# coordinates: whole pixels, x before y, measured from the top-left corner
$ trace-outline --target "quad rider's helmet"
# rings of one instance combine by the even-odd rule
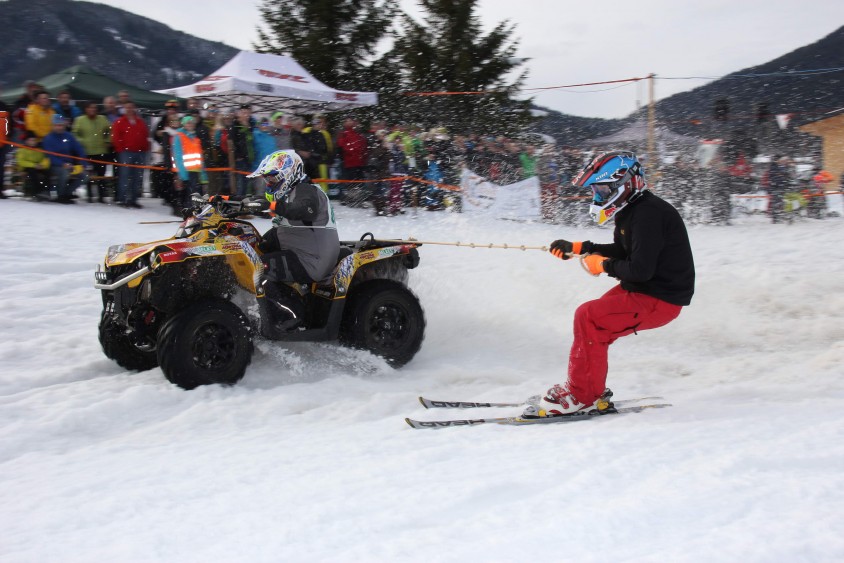
[[[247,176],[247,178],[261,177],[265,179],[267,187],[265,196],[271,202],[282,198],[297,184],[306,178],[303,161],[295,151],[288,150],[274,152],[264,158],[255,171]]]
[[[613,219],[620,210],[640,197],[647,187],[643,167],[634,153],[627,151],[611,151],[597,154],[571,182],[574,187],[591,189],[593,197],[589,215],[601,226]]]

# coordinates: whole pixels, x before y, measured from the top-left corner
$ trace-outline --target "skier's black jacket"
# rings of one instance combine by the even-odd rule
[[[694,292],[695,273],[692,252],[684,222],[675,208],[649,191],[645,191],[638,199],[619,211],[615,218],[614,242],[610,244],[598,244],[585,241],[581,250],[585,253],[596,253],[611,259],[604,262],[605,271],[611,276],[620,280],[622,288],[629,291],[646,294],[676,305],[689,305]]]

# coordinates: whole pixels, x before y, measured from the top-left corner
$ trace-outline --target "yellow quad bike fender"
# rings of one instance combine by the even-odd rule
[[[245,222],[229,221],[219,224],[219,229],[203,229],[183,238],[176,238],[144,243],[132,243],[112,246],[108,249],[104,263],[107,268],[137,263],[137,270],[109,283],[95,283],[97,289],[113,290],[125,285],[131,288],[137,287],[148,274],[153,273],[163,266],[186,262],[194,259],[221,256],[233,273],[239,285],[250,293],[255,294],[263,271],[263,264],[258,253],[254,247],[259,235],[252,225]]]

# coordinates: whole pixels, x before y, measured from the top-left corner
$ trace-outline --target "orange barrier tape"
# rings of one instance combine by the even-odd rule
[[[124,167],[164,171],[169,171],[172,169],[164,167],[147,165],[124,164],[112,161],[105,161],[63,154],[45,150],[41,148],[32,147],[6,140],[0,140],[0,144],[6,144],[20,148],[24,148],[45,154],[52,155],[75,160],[85,162]],[[419,183],[434,185],[443,189],[450,191],[461,191],[461,187],[448,184],[442,184],[410,176],[398,176],[384,179],[354,180],[326,179],[322,178],[310,179],[315,183],[335,184],[348,183],[367,183],[412,180]],[[232,172],[243,175],[249,174],[249,172],[232,169],[228,168],[205,168],[206,172]]]
[[[171,170],[168,168],[146,165],[139,165],[118,163],[113,161],[105,161],[75,156],[49,151],[37,147],[33,147],[5,140],[7,141],[0,141],[0,144],[8,144],[19,148],[23,148],[49,155],[58,156],[63,158],[67,158],[83,162],[87,162],[108,165],[155,170]]]

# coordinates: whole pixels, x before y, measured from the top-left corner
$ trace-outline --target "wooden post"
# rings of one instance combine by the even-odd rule
[[[237,195],[236,177],[235,168],[235,163],[234,146],[233,142],[230,138],[227,139],[228,157],[228,162],[230,170],[229,173],[229,195]]]
[[[655,134],[655,99],[654,90],[655,74],[651,73],[648,77],[649,81],[649,93],[648,116],[647,147],[647,159],[648,157],[647,167],[656,172],[658,166],[656,161]]]

